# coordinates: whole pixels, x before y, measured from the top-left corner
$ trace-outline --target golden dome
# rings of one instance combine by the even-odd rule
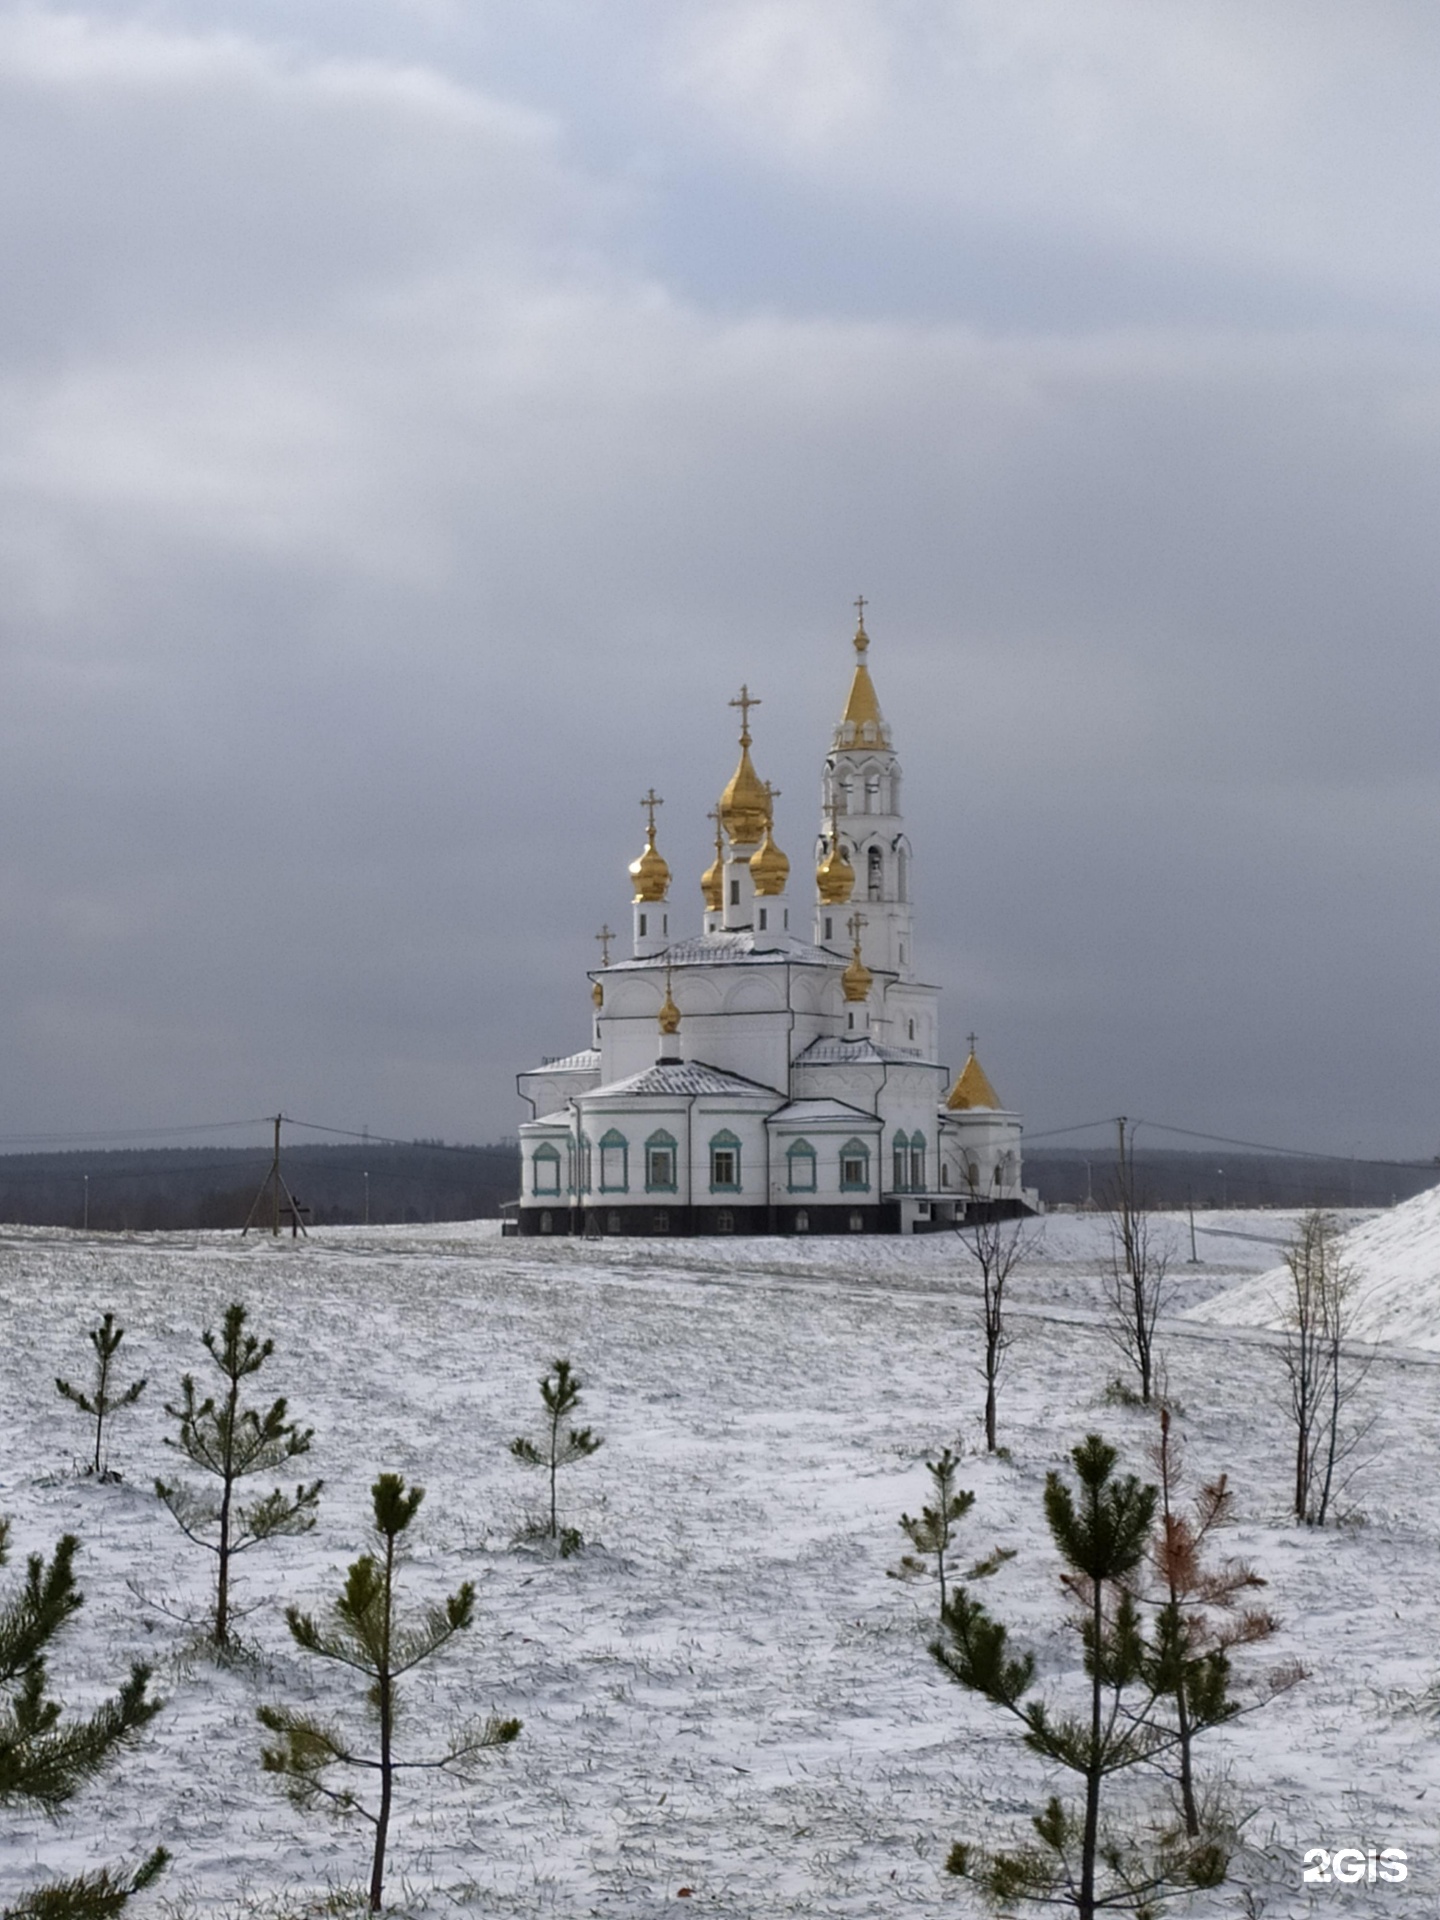
[[[601,983],[597,978],[592,987],[592,1001],[597,1011],[603,1007],[604,999],[604,991]]]
[[[670,869],[655,847],[655,808],[663,803],[652,787],[640,804],[647,809],[647,840],[645,849],[636,861],[631,863],[628,870],[634,884],[634,904],[662,902],[665,898],[670,880]]]
[[[948,1097],[946,1105],[948,1110],[965,1110],[975,1108],[1003,1110],[1001,1101],[979,1063],[972,1045],[968,1058]]]
[[[874,977],[861,958],[859,935],[855,938],[851,961],[840,978],[845,1001],[856,1003],[867,1001]]]
[[[769,824],[770,802],[767,789],[757,776],[749,755],[751,736],[748,727],[748,709],[760,702],[748,695],[748,688],[743,686],[739,699],[731,703],[742,709],[741,757],[735,773],[722,793],[719,809],[722,824],[734,845],[753,845],[761,840]]]
[[[773,897],[783,894],[789,876],[790,862],[773,840],[773,790],[766,784],[767,814],[763,843],[748,862],[756,895],[762,897]]]
[[[715,821],[715,860],[702,876],[700,884],[707,909],[718,912],[723,908],[724,896],[724,867],[721,818],[718,808],[708,816]]]
[[[681,1019],[680,1011],[672,998],[669,971],[667,967],[666,986],[666,995],[658,1016],[660,1032],[665,1037],[673,1037],[679,1030]]]
[[[655,848],[653,829],[647,836],[647,844],[640,857],[631,863],[628,870],[634,885],[634,903],[659,902],[666,898],[670,877],[668,865]]]
[[[830,816],[829,850],[816,869],[817,891],[822,904],[832,906],[849,902],[855,883],[855,873],[843,849],[838,830],[835,809],[832,805]]]

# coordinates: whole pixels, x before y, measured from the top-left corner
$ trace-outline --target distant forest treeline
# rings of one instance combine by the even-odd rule
[[[10,1223],[80,1227],[102,1230],[150,1230],[242,1227],[270,1168],[271,1150],[259,1145],[255,1149],[206,1147],[40,1153],[0,1157],[0,1220]],[[408,1144],[284,1145],[282,1176],[312,1225],[362,1223],[368,1212],[371,1223],[414,1223],[494,1217],[518,1192],[518,1150],[514,1142],[456,1148],[433,1141]]]
[[[0,1222],[81,1227],[110,1231],[241,1227],[270,1168],[268,1147],[61,1151],[0,1157]],[[405,1224],[494,1217],[519,1191],[518,1149],[513,1141],[475,1147],[422,1143],[287,1146],[281,1159],[285,1180],[314,1225],[362,1223],[368,1213],[372,1224]],[[1137,1186],[1149,1206],[1235,1207],[1386,1206],[1440,1182],[1437,1165],[1240,1153],[1137,1150],[1134,1157]],[[1104,1205],[1112,1178],[1113,1153],[1038,1148],[1025,1153],[1025,1177],[1048,1205]]]

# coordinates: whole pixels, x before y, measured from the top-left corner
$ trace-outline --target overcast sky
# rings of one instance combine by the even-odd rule
[[[586,1043],[595,929],[630,925],[625,868],[643,843],[639,794],[656,784],[675,912],[699,924],[708,809],[736,756],[730,699],[743,679],[757,693],[755,761],[782,790],[776,831],[804,886],[823,755],[848,682],[853,595],[868,595],[874,678],[905,767],[921,970],[944,987],[945,1058],[957,1065],[972,1026],[999,1091],[1036,1132],[1119,1113],[1265,1142],[1395,1156],[1440,1154],[1440,129],[1440,8],[1408,0],[340,0],[0,6],[0,532],[0,1131],[6,1140],[198,1125],[271,1112],[405,1136],[494,1139],[516,1125],[515,1070]]]

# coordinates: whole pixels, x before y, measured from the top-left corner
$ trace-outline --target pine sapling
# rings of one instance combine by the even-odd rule
[[[104,1477],[106,1470],[103,1442],[106,1419],[119,1410],[134,1404],[145,1390],[148,1381],[143,1377],[116,1393],[110,1392],[110,1376],[112,1363],[124,1337],[125,1329],[115,1326],[113,1313],[107,1310],[100,1325],[90,1330],[87,1336],[95,1353],[94,1383],[89,1394],[76,1389],[68,1380],[57,1377],[55,1383],[59,1394],[94,1419],[94,1442],[91,1472],[97,1477]]]
[[[930,1570],[925,1561],[933,1559],[938,1588],[940,1618],[943,1622],[947,1599],[947,1564],[954,1538],[955,1523],[964,1517],[974,1505],[975,1493],[954,1487],[960,1457],[945,1447],[938,1460],[925,1462],[934,1490],[934,1505],[923,1507],[919,1518],[902,1514],[899,1524],[917,1552],[903,1556],[896,1568],[888,1570],[890,1578],[905,1579],[923,1578]]]
[[[23,1587],[0,1604],[0,1802],[28,1799],[52,1814],[117,1757],[119,1752],[160,1710],[163,1703],[149,1695],[150,1668],[136,1663],[116,1696],[85,1717],[62,1720],[60,1703],[48,1695],[46,1659],[51,1643],[84,1602],[72,1572],[79,1541],[70,1534],[61,1538],[48,1565],[40,1554],[30,1557]],[[130,1896],[155,1880],[170,1857],[162,1847],[134,1870],[103,1870],[48,1883],[0,1915],[0,1920],[105,1920],[118,1913]],[[8,1522],[0,1521],[0,1565],[7,1559]]]
[[[1162,1833],[1147,1847],[1132,1833],[1109,1828],[1103,1817],[1106,1782],[1120,1772],[1140,1766],[1174,1743],[1173,1731],[1156,1721],[1155,1706],[1163,1691],[1158,1642],[1149,1639],[1132,1584],[1149,1547],[1159,1489],[1115,1473],[1116,1451],[1096,1434],[1071,1451],[1078,1484],[1074,1490],[1056,1473],[1048,1474],[1044,1498],[1046,1524],[1066,1566],[1065,1584],[1081,1605],[1086,1700],[1082,1712],[1064,1712],[1028,1697],[1036,1674],[1033,1654],[1011,1655],[1006,1631],[962,1585],[946,1605],[943,1639],[932,1643],[931,1654],[951,1677],[1016,1717],[1033,1752],[1080,1777],[1084,1803],[1077,1814],[1054,1795],[1031,1823],[1038,1843],[981,1858],[966,1844],[953,1848],[946,1866],[953,1873],[974,1878],[989,1899],[1008,1911],[1017,1900],[1068,1908],[1082,1920],[1113,1909],[1144,1915],[1170,1894],[1220,1883],[1229,1861],[1223,1846]]]
[[[217,1581],[211,1640],[217,1650],[231,1644],[231,1576],[234,1557],[275,1536],[302,1534],[315,1526],[322,1481],[298,1485],[291,1496],[279,1488],[249,1505],[238,1504],[237,1485],[246,1477],[271,1473],[309,1450],[314,1431],[287,1420],[287,1401],[278,1397],[267,1410],[240,1405],[241,1382],[258,1371],[275,1350],[273,1340],[260,1341],[245,1330],[246,1308],[235,1302],[226,1311],[220,1337],[206,1329],[202,1341],[225,1382],[220,1395],[199,1400],[193,1376],[182,1378],[180,1403],[165,1406],[180,1430],[166,1442],[219,1482],[219,1494],[198,1493],[187,1486],[155,1480],[155,1490],[187,1537],[217,1556]]]
[[[404,1625],[395,1617],[397,1550],[425,1495],[421,1487],[406,1488],[400,1475],[382,1474],[372,1487],[373,1519],[380,1555],[366,1554],[349,1567],[343,1590],[323,1623],[292,1606],[285,1611],[291,1635],[302,1649],[356,1671],[368,1681],[367,1700],[378,1726],[378,1746],[364,1749],[338,1727],[308,1714],[270,1705],[257,1710],[261,1723],[279,1742],[261,1752],[263,1770],[283,1777],[292,1799],[303,1809],[325,1803],[339,1813],[359,1813],[374,1829],[368,1906],[373,1913],[381,1909],[387,1845],[397,1773],[417,1768],[465,1774],[481,1753],[516,1739],[521,1722],[494,1716],[463,1729],[442,1754],[422,1759],[400,1759],[396,1753],[397,1683],[474,1622],[474,1585],[468,1582],[413,1624]],[[333,1765],[363,1770],[374,1776],[379,1794],[374,1808],[363,1805],[350,1788],[331,1786],[323,1776]]]
[[[545,1536],[557,1542],[563,1557],[577,1550],[584,1542],[577,1528],[560,1528],[558,1520],[557,1481],[559,1469],[592,1456],[604,1442],[587,1427],[575,1427],[569,1419],[579,1403],[582,1383],[572,1371],[568,1358],[553,1359],[550,1372],[538,1383],[547,1419],[545,1435],[539,1443],[523,1436],[511,1441],[510,1452],[523,1463],[549,1473],[549,1517]]]

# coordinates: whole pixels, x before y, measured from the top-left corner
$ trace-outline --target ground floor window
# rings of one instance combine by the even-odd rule
[[[612,1210],[607,1213],[606,1220],[606,1228],[607,1232],[618,1234],[621,1230],[621,1215],[617,1210]]]
[[[802,1208],[797,1211],[795,1217],[795,1231],[801,1233],[809,1232],[810,1222],[808,1210]]]
[[[652,1217],[652,1228],[655,1233],[668,1233],[670,1229],[670,1217],[668,1212],[662,1210],[654,1213]]]
[[[849,1230],[853,1232],[864,1231],[864,1215],[858,1211],[852,1211],[849,1216]]]
[[[553,1213],[549,1210],[543,1210],[540,1215],[539,1229],[542,1234],[549,1234],[553,1232]]]
[[[716,1216],[716,1227],[718,1232],[725,1233],[730,1233],[734,1231],[734,1215],[729,1209],[720,1209]]]

